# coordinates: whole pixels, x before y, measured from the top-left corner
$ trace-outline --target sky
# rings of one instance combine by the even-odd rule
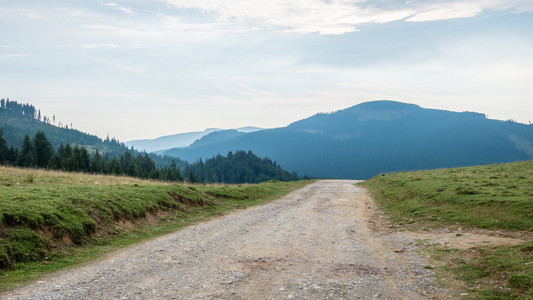
[[[371,100],[392,100],[416,104],[428,108],[486,113],[489,118],[529,123],[533,116],[533,0],[209,0],[28,0],[22,1],[0,0],[0,97],[33,104],[44,114],[80,130],[104,138],[108,135],[126,141],[213,128],[231,128],[254,126],[267,128],[282,127],[320,112],[331,112]]]

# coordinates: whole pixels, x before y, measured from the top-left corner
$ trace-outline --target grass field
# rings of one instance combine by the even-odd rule
[[[519,233],[530,238],[533,231],[533,161],[427,171],[393,173],[380,175],[359,184],[369,189],[379,206],[390,216],[391,220],[412,230],[423,228],[481,228],[513,234]],[[481,246],[464,250],[455,249],[444,246],[433,246],[427,250],[433,258],[445,262],[437,271],[441,277],[452,276],[464,285],[467,293],[466,297],[488,299],[513,299],[518,298],[533,299],[533,242],[528,242],[519,245],[511,246]]]
[[[221,185],[195,185],[173,184],[122,177],[80,174],[0,167],[0,291],[16,284],[36,278],[42,274],[86,261],[119,247],[137,242],[144,239],[174,231],[190,223],[232,210],[266,202],[280,197],[309,183],[309,181],[289,182],[272,181],[254,185],[225,186]]]

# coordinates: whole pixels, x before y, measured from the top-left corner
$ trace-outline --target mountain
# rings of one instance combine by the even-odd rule
[[[195,141],[213,132],[219,131],[223,131],[223,129],[209,128],[202,131],[190,132],[171,135],[159,137],[155,139],[150,139],[134,140],[126,142],[125,141],[125,145],[129,147],[134,147],[135,149],[142,150],[149,152],[157,152],[174,148],[186,147],[190,145]],[[245,133],[258,131],[264,128],[253,127],[249,126],[236,129],[239,132],[243,132]]]
[[[92,173],[121,175],[170,181],[180,181],[184,178],[191,183],[208,183],[212,182],[231,183],[256,183],[268,180],[276,180],[287,181],[300,179],[296,173],[283,170],[280,165],[268,158],[261,158],[250,152],[239,151],[223,156],[218,156],[189,164],[184,161],[172,157],[141,153],[133,149],[129,149],[123,144],[114,139],[101,140],[100,138],[69,128],[52,125],[54,118],[42,117],[37,109],[29,104],[22,104],[4,99],[0,99],[0,165],[6,165],[30,168],[44,168],[74,172],[88,172]],[[259,130],[253,126],[234,130],[208,129],[211,133],[204,138],[197,140],[194,144],[198,146],[215,141],[220,141],[242,134]]]
[[[223,142],[226,140],[237,137],[243,135],[247,134],[233,129],[230,130],[225,130],[213,132],[197,140],[188,147],[189,149],[202,148],[203,146],[207,146],[221,142]]]
[[[54,125],[52,119],[48,117],[40,115],[40,111],[30,104],[23,104],[7,99],[0,99],[0,128],[6,141],[8,146],[21,147],[26,134],[33,138],[38,131],[42,131],[55,149],[59,149],[60,144],[77,144],[87,149],[90,155],[98,150],[100,154],[106,154],[111,157],[116,156],[120,156],[128,151],[136,156],[139,152],[128,149],[125,145],[114,138],[108,138],[103,140],[96,136],[88,134],[72,128]],[[186,162],[180,161],[175,158],[150,154],[149,156],[159,168],[170,165],[173,159],[180,166],[186,165]]]
[[[103,140],[93,135],[87,134],[71,128],[55,126],[47,116],[41,117],[39,111],[33,106],[29,104],[21,104],[14,101],[9,101],[9,99],[1,99],[0,110],[0,127],[3,131],[3,135],[6,140],[8,145],[16,147],[22,146],[24,137],[27,133],[31,138],[39,131],[44,132],[47,138],[55,149],[59,148],[60,143],[67,144],[65,143],[79,144],[93,150],[97,149],[102,153],[115,154],[119,155],[128,150],[125,146],[114,139],[109,139]]]
[[[364,103],[332,113],[320,113],[306,119],[295,122],[286,127],[239,134],[227,133],[225,138],[209,135],[185,148],[175,148],[162,153],[190,161],[207,158],[237,150],[252,151],[257,155],[275,160],[287,170],[318,177],[365,179],[386,172],[442,168],[508,162],[533,159],[533,126],[514,122],[488,119],[484,114],[472,112],[456,112],[422,108],[416,105],[391,101],[375,101]]]

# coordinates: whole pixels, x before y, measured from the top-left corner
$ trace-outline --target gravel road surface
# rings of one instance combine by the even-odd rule
[[[427,263],[417,255],[415,243],[411,238],[388,229],[384,220],[365,190],[355,186],[355,181],[328,180],[319,181],[268,204],[239,211],[205,222],[194,225],[178,232],[117,251],[91,264],[62,272],[54,276],[7,293],[0,297],[7,299],[443,299],[448,297],[433,282],[431,271],[423,268]]]

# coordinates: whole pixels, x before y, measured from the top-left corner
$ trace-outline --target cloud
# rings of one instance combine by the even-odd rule
[[[0,18],[7,17],[12,17],[10,18],[17,17],[21,17],[19,16],[25,17],[29,19],[35,19],[39,17],[37,10],[33,9],[10,9],[0,8]]]
[[[482,7],[473,3],[456,3],[452,5],[442,5],[432,8],[427,11],[416,14],[409,18],[405,21],[412,22],[422,22],[442,20],[473,17],[479,14],[483,11]]]
[[[22,54],[10,54],[0,55],[0,58],[3,59],[7,58],[24,57],[29,56],[29,54],[25,54],[21,53]]]
[[[533,11],[533,6],[529,0],[472,0],[460,1],[456,0],[418,1],[388,1],[342,0],[294,0],[290,1],[279,0],[166,0],[166,2],[180,9],[194,9],[202,11],[221,21],[239,24],[246,24],[264,28],[281,28],[286,31],[301,33],[316,33],[330,35],[337,35],[360,30],[361,25],[375,23],[387,23],[397,21],[422,22],[451,19],[473,17],[485,11],[498,10]]]
[[[143,48],[145,45],[142,43],[138,42],[134,42],[125,44],[121,44],[109,42],[110,43],[96,43],[74,44],[68,45],[66,46],[75,47],[79,47],[85,49],[136,49]]]
[[[529,1],[519,0],[471,0],[469,1],[451,1],[427,5],[429,6],[421,6],[416,14],[405,20],[409,22],[422,22],[443,20],[474,17],[485,11],[499,11],[510,10],[514,12],[533,12],[533,5]]]
[[[135,15],[139,15],[132,9],[127,7],[121,6],[119,4],[109,2],[111,3],[105,3],[104,5],[106,6],[122,12],[126,14],[134,16]]]
[[[404,19],[412,14],[405,10],[385,11],[374,8],[363,8],[346,1],[335,1],[325,2],[318,0],[295,0],[291,1],[279,0],[264,1],[258,0],[235,1],[225,0],[166,0],[172,5],[181,9],[197,9],[214,14],[220,21],[256,25],[260,27],[280,27],[287,31],[302,33],[341,34],[358,30],[357,25],[368,23],[383,23]]]
[[[96,29],[108,31],[115,33],[118,35],[132,37],[163,37],[165,36],[164,32],[159,31],[155,30],[137,29],[128,28],[115,26],[103,25],[85,25],[82,27],[89,29]]]

